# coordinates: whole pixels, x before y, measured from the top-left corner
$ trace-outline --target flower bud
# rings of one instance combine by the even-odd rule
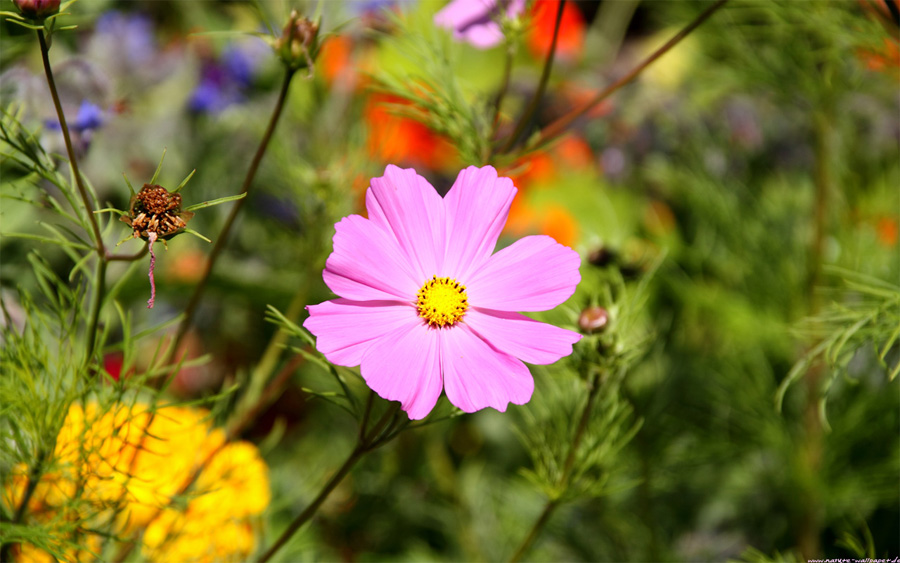
[[[301,16],[295,9],[291,14],[288,22],[284,28],[282,36],[274,42],[274,48],[276,52],[287,66],[292,69],[309,68],[312,73],[314,59],[318,54],[318,40],[319,24]]]
[[[618,256],[614,250],[606,246],[602,246],[591,252],[588,258],[589,263],[598,267],[605,267],[615,262]]]
[[[593,305],[588,307],[581,312],[578,321],[579,328],[584,332],[590,334],[603,331],[607,325],[609,320],[609,316],[607,310],[597,305]]]
[[[22,16],[26,18],[39,21],[44,19],[59,12],[60,4],[60,0],[12,0]]]

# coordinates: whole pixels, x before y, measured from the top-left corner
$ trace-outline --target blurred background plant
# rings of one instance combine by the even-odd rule
[[[155,2],[0,0],[0,128],[2,345],[0,349],[0,538],[3,560],[360,560],[779,560],[900,555],[900,377],[900,98],[900,7],[895,0],[748,2],[534,1],[486,3],[497,41],[470,42],[466,22],[435,25],[445,2]],[[356,370],[329,365],[301,327],[305,305],[332,298],[320,277],[337,219],[364,209],[365,188],[389,163],[414,167],[445,193],[462,166],[493,164],[519,187],[501,245],[526,234],[548,234],[582,254],[582,284],[566,305],[534,317],[585,333],[572,356],[551,366],[533,366],[536,394],[526,406],[462,416],[443,399],[428,420],[414,424],[366,389]],[[178,236],[155,248],[156,303],[148,310],[149,245],[110,210],[134,220],[131,181],[179,193],[197,237]]]

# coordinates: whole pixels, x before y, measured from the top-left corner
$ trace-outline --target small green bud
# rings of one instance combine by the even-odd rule
[[[601,246],[590,253],[588,260],[590,264],[599,267],[605,267],[616,262],[618,257],[616,251],[606,246]]]
[[[60,4],[60,0],[13,0],[21,15],[28,19],[40,21],[59,12]]]
[[[319,46],[318,41],[319,23],[312,21],[305,17],[301,17],[297,11],[293,10],[280,38],[275,41],[273,46],[276,52],[285,64],[292,69],[309,68],[311,74],[314,66],[314,61],[318,54]]]
[[[579,328],[585,333],[590,334],[603,331],[608,324],[609,320],[609,315],[606,309],[596,305],[588,307],[581,312],[578,321]]]

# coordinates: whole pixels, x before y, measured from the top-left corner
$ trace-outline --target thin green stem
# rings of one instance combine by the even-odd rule
[[[183,339],[193,322],[196,311],[213,269],[226,244],[228,237],[238,215],[249,198],[245,197],[236,201],[219,235],[207,261],[204,272],[193,293],[185,309],[183,317],[170,350],[170,354],[176,353]],[[260,164],[274,133],[276,127],[284,108],[291,81],[295,74],[294,70],[286,68],[284,77],[278,98],[266,130],[262,138],[241,186],[240,194],[248,194]]]
[[[818,407],[822,391],[821,387],[825,365],[819,360],[809,368],[804,377],[806,385],[806,404],[804,410],[804,433],[802,447],[798,449],[799,460],[804,472],[804,479],[801,490],[804,510],[800,517],[797,535],[797,545],[802,556],[807,559],[819,558],[821,554],[822,499],[818,489],[812,485],[820,471],[825,448],[823,436],[824,430]],[[814,117],[815,151],[814,179],[816,194],[814,213],[814,238],[812,242],[808,279],[809,315],[815,318],[821,307],[821,296],[816,290],[821,281],[827,225],[829,196],[834,190],[830,164],[835,160],[831,120],[833,113],[830,98],[826,92],[826,99]]]
[[[49,48],[43,30],[39,28],[37,35],[39,40],[44,70],[63,136],[69,160],[72,167],[75,184],[78,190],[93,232],[95,243],[101,258],[105,257],[105,249],[99,226],[94,215],[92,206],[86,189],[83,183],[72,143],[71,138],[56,86],[49,59]]]
[[[270,340],[257,365],[253,372],[252,381],[263,380],[267,380],[277,365],[284,350],[289,337],[288,331],[281,325]],[[301,289],[296,292],[284,316],[291,322],[295,322],[305,307],[306,295],[305,288],[301,286]]]
[[[267,407],[276,400],[285,387],[296,370],[306,359],[301,355],[296,355],[284,366],[275,378],[270,381],[255,403],[234,423],[230,425],[226,434],[228,441],[238,438],[243,431],[262,413],[263,409]]]
[[[95,281],[95,291],[87,332],[88,344],[85,365],[89,364],[95,350],[100,315],[105,289],[106,270],[107,266],[106,251],[99,225],[94,215],[93,208],[87,190],[84,185],[76,157],[70,133],[61,104],[58,92],[49,59],[49,46],[42,28],[36,31],[38,37],[45,74],[60,126],[72,170],[73,180],[80,195],[85,212],[93,234],[96,251],[98,255],[97,273]]]
[[[99,326],[99,318],[105,293],[106,277],[108,262],[104,259],[105,257],[98,258],[96,274],[94,282],[95,286],[95,291],[92,306],[90,320],[88,327],[88,339],[87,354],[85,358],[85,366],[89,365],[93,356],[96,345],[97,334]]]
[[[358,439],[360,443],[364,441],[369,418],[374,401],[375,394],[374,390],[370,390],[370,393],[368,397],[360,424],[359,429]]]
[[[401,405],[399,402],[395,402],[382,416],[374,426],[371,432],[366,435],[361,442],[368,452],[376,448],[380,443],[376,445],[377,440],[387,424],[392,421],[394,417],[398,412]]]
[[[555,499],[547,502],[544,508],[520,546],[509,561],[513,563],[523,560],[522,559],[540,533],[559,504],[559,500]]]
[[[496,135],[499,124],[502,103],[508,90],[511,77],[511,73],[515,48],[514,42],[507,40],[506,45],[506,53],[505,57],[503,77],[500,89],[496,96],[492,121],[491,132],[489,139],[492,141]]]
[[[136,261],[144,257],[148,253],[149,247],[148,245],[144,245],[141,250],[133,254],[124,255],[122,254],[106,254],[106,261]]]
[[[351,453],[343,464],[320,491],[316,497],[306,508],[288,527],[268,550],[258,559],[259,563],[265,563],[311,518],[326,499],[366,452],[358,445]]]
[[[500,153],[506,153],[513,147],[530,123],[532,118],[538,107],[548,84],[550,74],[555,54],[561,22],[566,0],[560,0],[557,12],[550,48],[547,54],[538,87],[529,105],[521,117],[516,128],[500,151]]]
[[[600,385],[599,386],[600,371],[594,371],[588,382],[589,387],[587,400],[583,411],[566,459],[564,463],[561,483],[567,486],[573,468],[576,455],[578,449],[589,424],[594,402],[597,396]]]
[[[590,100],[554,121],[545,127],[535,145],[535,150],[544,146],[561,136],[574,121],[585,114],[619,89],[633,81],[643,70],[657,60],[681,41],[695,29],[709,18],[712,14],[723,6],[729,0],[718,0],[678,33],[630,72],[601,91]]]
[[[511,562],[518,562],[527,553],[555,510],[561,503],[561,498],[570,485],[569,481],[573,470],[578,449],[589,425],[591,413],[600,387],[599,382],[601,371],[594,371],[588,381],[588,396],[583,409],[565,460],[563,466],[563,470],[557,483],[557,495],[553,498],[548,499],[540,515],[518,548],[510,559]]]
[[[380,434],[399,411],[400,403],[394,403],[375,424],[369,433],[362,432],[356,445],[342,465],[332,476],[319,492],[313,501],[296,517],[275,542],[259,559],[259,563],[264,563],[270,560],[304,524],[310,520],[324,501],[363,456],[387,442],[378,440]],[[364,427],[367,420],[363,420],[361,426]]]

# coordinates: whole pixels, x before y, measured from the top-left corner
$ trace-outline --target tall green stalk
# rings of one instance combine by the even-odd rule
[[[62,133],[73,176],[73,180],[81,198],[85,214],[90,225],[98,258],[95,281],[95,293],[93,298],[87,331],[88,344],[86,350],[85,365],[89,364],[95,351],[99,320],[105,289],[105,283],[107,262],[106,251],[102,236],[87,190],[84,185],[65,116],[61,103],[49,59],[49,45],[46,39],[43,29],[38,29],[36,33],[39,41],[43,65],[48,85]]]
[[[325,500],[356,464],[365,454],[374,450],[386,443],[395,435],[390,432],[396,423],[396,417],[400,407],[400,403],[394,403],[375,424],[370,431],[366,433],[374,392],[371,392],[365,413],[360,424],[360,431],[357,443],[342,465],[322,488],[312,502],[291,523],[275,542],[259,559],[259,563],[265,563],[271,559],[303,525],[311,519]]]
[[[578,425],[574,434],[563,466],[563,470],[557,483],[558,494],[553,498],[548,499],[539,516],[522,542],[509,560],[513,563],[521,561],[541,532],[558,506],[562,503],[561,497],[570,485],[569,481],[572,475],[577,452],[589,424],[592,410],[600,387],[599,380],[601,371],[597,370],[593,372],[588,382],[588,396],[580,417]]]
[[[547,54],[538,86],[527,108],[522,115],[514,131],[509,137],[499,152],[504,153],[508,152],[516,143],[528,126],[542,99],[547,87],[555,55],[563,12],[566,3],[565,0],[560,0],[556,16],[551,44]]]
[[[627,74],[595,95],[593,98],[552,122],[540,132],[540,136],[534,146],[534,150],[541,148],[562,135],[575,120],[582,116],[618,90],[633,81],[644,69],[652,64],[679,43],[729,0],[719,0],[704,11],[693,21],[684,28]],[[511,144],[504,148],[503,152],[511,148]]]
[[[183,339],[193,323],[195,314],[213,269],[227,242],[228,237],[238,215],[249,198],[245,197],[236,201],[219,235],[207,261],[205,269],[184,311],[184,315],[179,325],[168,355],[170,361],[177,352]],[[251,190],[256,173],[273,135],[285,105],[291,82],[296,71],[285,66],[285,72],[278,98],[266,130],[255,153],[244,179],[239,194],[248,194]]]

